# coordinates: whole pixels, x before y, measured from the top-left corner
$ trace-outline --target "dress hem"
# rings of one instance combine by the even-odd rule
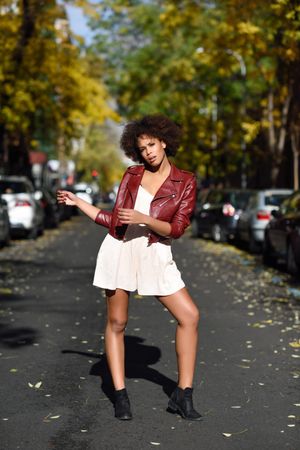
[[[129,292],[132,293],[136,291],[137,291],[137,294],[143,296],[166,296],[175,294],[177,292],[187,286],[183,283],[181,287],[179,287],[176,289],[166,293],[147,293],[139,291],[136,287],[136,289],[129,289],[124,287],[118,286],[111,288],[113,287],[105,287],[97,285],[94,282],[93,285],[94,287],[106,290],[112,290],[121,289]]]

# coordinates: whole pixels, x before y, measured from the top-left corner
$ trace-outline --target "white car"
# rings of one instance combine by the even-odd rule
[[[15,176],[0,176],[0,192],[3,199],[7,202],[9,219],[10,223],[11,234],[17,234],[21,233],[30,238],[36,238],[38,234],[42,234],[44,227],[44,212],[39,202],[35,198],[33,185],[27,177]]]
[[[91,186],[89,184],[85,183],[77,183],[79,184],[75,184],[73,188],[76,195],[77,196],[82,199],[88,203],[93,204],[93,190]]]
[[[254,193],[249,200],[247,206],[240,216],[237,226],[237,240],[243,241],[248,243],[249,251],[255,253],[261,250],[264,239],[265,230],[271,218],[271,214],[272,210],[278,210],[281,204],[293,191],[289,189],[269,189],[267,190],[260,190]]]

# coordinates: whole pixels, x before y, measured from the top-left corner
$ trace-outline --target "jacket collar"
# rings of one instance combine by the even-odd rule
[[[171,167],[170,174],[163,183],[158,190],[153,200],[155,200],[163,197],[170,196],[176,193],[177,189],[176,188],[176,182],[180,182],[184,180],[182,173],[174,164],[170,163]],[[145,169],[144,165],[135,165],[137,166],[132,166],[127,169],[129,173],[136,176],[130,178],[127,185],[134,202],[135,200],[139,184]]]

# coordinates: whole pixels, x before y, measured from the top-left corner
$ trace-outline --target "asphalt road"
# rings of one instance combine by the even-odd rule
[[[15,241],[11,247],[0,250],[0,450],[82,450],[147,449],[158,447],[162,449],[241,450],[278,450],[299,448],[300,395],[299,340],[299,285],[283,273],[264,268],[258,259],[228,245],[220,245],[187,236],[174,243],[174,256],[190,291],[201,311],[199,352],[194,388],[194,403],[204,416],[203,422],[188,422],[166,411],[169,393],[177,377],[174,347],[175,321],[153,297],[142,297],[132,294],[126,340],[127,356],[127,386],[131,399],[134,421],[120,422],[113,418],[110,382],[103,354],[104,342],[105,305],[102,291],[91,286],[97,250],[106,232],[80,215],[57,231],[50,231],[36,241]]]

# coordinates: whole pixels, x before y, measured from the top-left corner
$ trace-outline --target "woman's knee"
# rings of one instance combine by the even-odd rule
[[[108,317],[107,322],[107,323],[113,332],[120,333],[124,332],[125,329],[127,324],[127,318],[125,318],[114,316]]]
[[[179,324],[185,326],[194,327],[198,327],[199,322],[200,318],[200,312],[198,308],[194,305],[193,308],[191,308],[189,309],[181,320],[179,320]]]

